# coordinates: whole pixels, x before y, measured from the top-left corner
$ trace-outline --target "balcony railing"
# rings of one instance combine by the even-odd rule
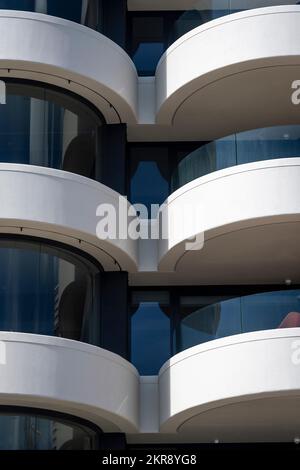
[[[171,178],[171,191],[174,191],[186,184],[197,178],[222,169],[242,164],[273,159],[284,158],[300,157],[300,125],[294,125],[292,126],[284,126],[265,128],[253,130],[232,135],[203,145],[181,159],[173,171]]]
[[[180,301],[181,305],[180,309],[181,311],[180,320],[175,331],[175,349],[174,354],[191,347],[217,339],[238,334],[265,330],[300,327],[300,290],[296,289],[294,290],[281,290],[244,296],[240,297],[212,299],[205,297],[182,297]]]

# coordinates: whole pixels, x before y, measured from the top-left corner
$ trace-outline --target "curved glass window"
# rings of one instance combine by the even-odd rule
[[[177,20],[175,22],[170,35],[169,42],[170,44],[186,33],[199,26],[217,18],[246,10],[273,6],[290,5],[295,5],[299,4],[299,0],[195,0],[193,6],[181,13]]]
[[[60,169],[91,178],[95,178],[95,168],[96,156],[99,151],[99,129],[104,121],[99,115],[78,99],[57,89],[18,81],[5,81],[6,85],[6,104],[0,106],[0,162],[38,165],[50,168]]]
[[[181,159],[172,173],[170,186],[172,192],[195,179],[215,171],[237,165],[253,162],[281,158],[300,157],[300,125],[293,125],[291,126],[282,126],[258,129],[244,132],[237,134],[205,144],[200,147]]]
[[[102,0],[74,0],[70,1],[56,0],[0,0],[0,9],[25,11],[36,12],[58,17],[79,23],[98,31],[102,32],[102,20],[101,16]]]
[[[100,345],[100,314],[98,298],[100,294],[99,270],[101,269],[82,256],[63,247],[52,246],[46,243],[33,240],[0,238],[0,304],[1,308],[0,321],[0,331],[8,331],[56,336],[88,343],[95,345]]]
[[[264,7],[286,5],[298,5],[300,0],[190,0],[186,2],[182,0],[182,7],[180,10],[160,11],[131,11],[128,13],[129,25],[128,51],[138,71],[139,75],[143,76],[155,75],[155,70],[160,58],[170,45],[182,36],[195,28],[215,19],[231,14],[247,10]]]
[[[24,451],[33,450],[95,450],[99,449],[100,431],[94,426],[80,420],[56,413],[52,415],[51,414],[41,413],[37,410],[13,408],[4,409],[0,408],[0,451],[5,450],[20,450]]]
[[[196,345],[220,338],[254,331],[284,328],[300,327],[300,290],[286,290],[284,291],[276,291],[232,298],[213,298],[197,296],[182,296],[180,299],[180,320],[175,331],[175,353],[179,352]]]

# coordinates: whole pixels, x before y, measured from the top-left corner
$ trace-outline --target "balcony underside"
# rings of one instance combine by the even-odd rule
[[[156,73],[157,101],[157,123],[164,125],[171,125],[176,131],[178,138],[212,140],[232,133],[254,128],[276,125],[290,124],[299,122],[299,108],[291,102],[292,82],[297,79],[300,73],[300,6],[280,6],[278,7],[260,8],[230,15],[207,23],[187,33],[173,44],[166,52],[158,65]]]

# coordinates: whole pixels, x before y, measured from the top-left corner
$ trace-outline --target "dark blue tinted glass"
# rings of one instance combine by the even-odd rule
[[[3,9],[11,10],[30,11],[35,11],[35,6],[36,0],[0,0],[0,8]]]
[[[130,54],[139,74],[140,75],[149,76],[154,75],[157,64],[165,49],[165,20],[163,12],[162,14],[137,16],[132,18],[130,26]]]
[[[19,450],[23,451],[34,450],[95,450],[99,448],[99,435],[92,429],[87,426],[62,418],[54,418],[43,416],[36,414],[18,414],[18,411],[3,414],[0,409],[0,450]]]
[[[62,0],[0,0],[0,9],[14,10],[27,11],[41,13],[50,15],[76,22],[87,26],[93,29],[101,30],[99,22],[102,0],[74,0],[70,1]]]
[[[196,27],[203,25],[215,19],[243,11],[258,8],[290,4],[291,5],[299,4],[298,0],[248,0],[195,0],[193,5],[189,4],[189,9],[183,10],[176,21],[174,21],[170,30],[170,43],[171,43]]]
[[[0,322],[0,330],[56,336],[76,340],[93,344],[100,345],[100,323],[98,307],[99,287],[97,281],[98,268],[81,256],[70,253],[64,249],[52,247],[41,243],[28,241],[0,239],[0,303],[1,307]]]
[[[160,368],[170,356],[170,312],[168,292],[136,292],[133,296],[131,327],[131,361],[137,368],[142,375],[157,375]]]
[[[221,169],[236,165],[236,143],[234,137],[230,136],[229,137],[215,141],[200,147],[189,154],[179,161],[178,165],[174,170],[171,177],[171,191],[174,191],[184,185],[197,178]]]
[[[182,297],[180,303],[180,313],[181,319],[175,333],[175,352],[179,352],[190,347],[223,337],[254,331],[283,328],[300,327],[300,290],[288,290],[263,293],[229,299],[215,298],[215,302],[211,303],[213,299],[207,299],[204,297]]]
[[[29,164],[65,170],[88,177],[94,178],[96,151],[100,144],[97,140],[99,134],[98,129],[103,124],[103,119],[78,100],[59,91],[22,83],[8,81],[6,85],[6,104],[0,107],[0,162]]]
[[[168,151],[167,147],[158,147],[154,148],[148,147],[135,147],[131,149],[130,172],[131,176],[130,185],[130,201],[134,204],[143,204],[147,207],[149,219],[151,212],[151,204],[161,205],[169,195],[169,174]]]
[[[300,154],[300,125],[292,125],[290,126],[282,126],[258,129],[244,132],[220,139],[201,146],[180,160],[174,169],[171,176],[171,190],[174,191],[182,186],[195,179],[215,171],[241,164],[279,158],[287,158],[298,157]]]
[[[146,43],[140,43],[136,51],[132,57],[132,59],[140,75],[145,76],[149,76],[153,75],[157,64],[160,58],[164,51],[164,44],[157,42],[150,42]]]
[[[293,126],[285,126],[265,128],[244,132],[236,135],[236,142],[237,164],[241,164],[258,161],[269,160],[279,158],[299,157],[300,153],[300,126],[295,125]]]
[[[156,67],[160,57],[169,46],[182,36],[198,27],[206,24],[213,20],[232,14],[252,9],[264,7],[284,5],[299,5],[299,0],[194,0],[194,2],[189,1],[187,10],[184,1],[177,11],[168,10],[135,12],[129,12],[131,20],[129,30],[129,52],[135,63],[140,75],[154,75]]]
[[[219,303],[205,305],[207,301],[205,298],[189,297],[182,297],[180,307],[182,319],[180,323],[180,326],[176,332],[176,352],[180,351],[199,344],[219,338],[236,334],[241,332],[241,318],[239,304],[239,299],[232,299]]]

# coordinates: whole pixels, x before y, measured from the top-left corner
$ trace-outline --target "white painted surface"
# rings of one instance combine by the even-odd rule
[[[137,75],[135,67],[128,55],[115,43],[103,35],[84,26],[62,19],[38,13],[22,12],[18,11],[0,10],[0,63],[1,75],[41,81],[53,84],[74,92],[92,102],[104,115],[108,123],[125,122],[136,123],[137,115]]]
[[[189,349],[175,356],[162,367],[159,377],[161,432],[172,432],[181,431],[184,435],[184,425],[197,416],[199,427],[201,426],[201,413],[205,420],[210,411],[229,404],[261,398],[281,397],[293,395],[300,397],[300,383],[299,364],[292,361],[296,343],[299,350],[300,328],[272,330],[248,333],[215,340]],[[220,423],[215,429],[216,433],[224,431],[223,425],[230,429],[231,422],[224,423]],[[285,410],[283,405],[282,414],[283,419]],[[242,425],[247,429],[247,421]],[[206,422],[209,427],[209,418]]]
[[[104,268],[108,270],[136,270],[138,265],[138,241],[127,238],[123,240],[119,238],[115,239],[100,240],[96,234],[96,227],[101,218],[96,216],[97,207],[101,204],[110,204],[118,218],[119,210],[119,194],[102,184],[84,177],[63,171],[29,165],[10,164],[0,163],[0,198],[2,202],[0,206],[0,233],[21,233],[25,235],[33,235],[67,243],[89,253],[101,262]],[[129,220],[125,217],[121,224],[126,232]],[[128,204],[125,199],[124,204]]]
[[[204,246],[211,238],[236,232],[241,229],[269,224],[299,220],[300,212],[300,193],[299,189],[300,169],[300,158],[291,158],[263,161],[241,165],[218,171],[199,178],[185,185],[175,192],[167,199],[166,204],[162,211],[162,215],[166,225],[167,238],[159,240],[159,268],[162,272],[175,270],[178,260],[190,253],[186,249],[186,240],[198,234],[204,233]]]
[[[140,125],[154,125],[155,121],[155,77],[139,77],[138,82],[139,109],[139,124],[136,126],[132,126],[137,130]]]
[[[140,434],[159,433],[159,405],[158,382],[158,376],[141,376],[140,379]]]
[[[182,137],[209,140],[243,130],[280,124],[296,122],[299,118],[299,109],[291,103],[291,83],[300,74],[300,5],[291,5],[256,9],[229,15],[209,22],[190,31],[175,42],[163,55],[156,70],[156,108],[158,124],[172,125]]]
[[[135,368],[121,357],[100,348],[75,341],[45,336],[6,332],[0,332],[1,349],[5,344],[5,364],[1,360],[0,369],[0,405],[16,405],[43,408],[67,413],[87,419],[99,425],[104,431],[120,430],[124,432],[136,432],[138,427],[139,403],[139,377]]]

